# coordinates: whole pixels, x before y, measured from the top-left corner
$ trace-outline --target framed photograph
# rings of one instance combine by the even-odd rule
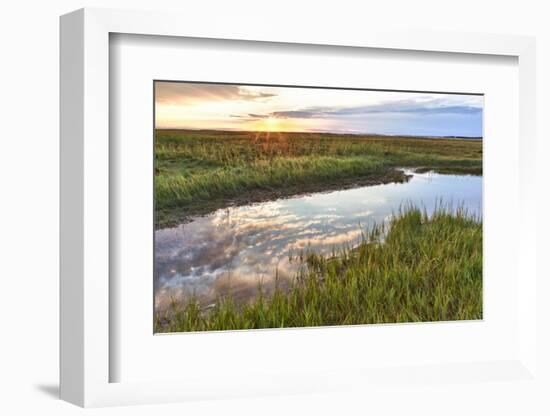
[[[534,40],[526,37],[445,33],[354,31],[328,35],[315,25],[307,34],[265,26],[242,35],[223,25],[210,28],[191,22],[183,28],[179,17],[169,14],[86,9],[61,17],[61,397],[82,407],[333,391],[383,391],[388,384],[405,395],[413,382],[429,393],[437,383],[460,382],[477,389],[492,383],[537,383],[534,235],[532,172],[534,168],[535,116]],[[510,218],[520,218],[511,228]]]
[[[222,84],[154,80],[155,145],[155,332],[230,330],[465,320],[478,320],[483,318],[482,273],[482,144],[483,96],[478,94],[407,92],[286,86]]]

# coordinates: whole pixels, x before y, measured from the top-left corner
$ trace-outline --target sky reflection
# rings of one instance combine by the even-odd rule
[[[415,174],[408,183],[379,185],[310,195],[238,207],[226,208],[174,228],[158,230],[155,235],[155,307],[157,311],[165,310],[171,300],[184,301],[191,295],[196,295],[205,306],[213,302],[217,296],[231,290],[237,301],[246,301],[255,295],[260,280],[267,288],[272,287],[276,274],[283,285],[297,273],[300,266],[296,261],[289,262],[289,253],[307,249],[326,253],[343,246],[354,246],[360,241],[362,230],[383,222],[404,203],[411,202],[424,207],[431,212],[440,198],[446,203],[461,204],[470,212],[481,215],[482,176],[443,175],[431,173]]]

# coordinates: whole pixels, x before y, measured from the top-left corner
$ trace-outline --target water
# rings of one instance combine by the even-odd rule
[[[460,204],[473,214],[481,215],[482,187],[482,177],[406,172],[413,175],[407,183],[378,185],[309,195],[260,203],[246,206],[226,208],[174,228],[158,230],[155,234],[155,307],[157,311],[164,311],[172,299],[184,302],[190,295],[194,295],[206,306],[214,302],[219,294],[227,293],[230,288],[237,302],[244,302],[255,296],[260,280],[266,289],[272,287],[276,274],[281,287],[295,275],[302,266],[295,260],[289,262],[289,252],[296,253],[305,248],[327,253],[338,247],[355,245],[359,243],[362,231],[371,226],[386,221],[402,204],[411,202],[432,212],[437,202]]]

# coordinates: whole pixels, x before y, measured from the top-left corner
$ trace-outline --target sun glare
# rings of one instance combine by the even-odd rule
[[[276,131],[279,125],[278,119],[273,117],[269,117],[264,119],[264,130],[267,131]]]

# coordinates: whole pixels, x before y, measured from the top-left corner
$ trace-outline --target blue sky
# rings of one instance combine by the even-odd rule
[[[283,87],[243,86],[239,85],[157,82],[155,86],[156,104],[156,128],[218,129],[264,131],[315,131],[339,133],[363,133],[397,135],[459,136],[481,137],[482,131],[483,96],[472,95],[418,93]]]

